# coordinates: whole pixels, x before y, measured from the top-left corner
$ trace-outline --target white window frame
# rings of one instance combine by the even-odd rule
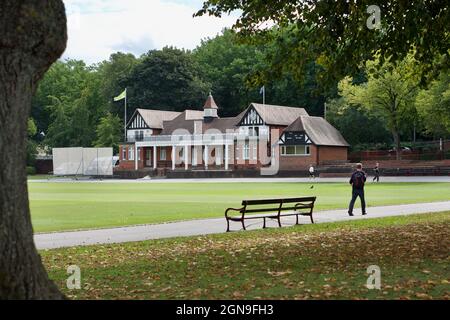
[[[159,157],[160,159],[158,160],[165,161],[167,160],[167,152],[166,148],[161,148],[160,151],[160,157]]]
[[[128,149],[128,159],[129,161],[133,161],[134,159],[134,147],[132,146],[131,145]]]
[[[243,160],[250,160],[250,147],[249,143],[245,143],[243,146],[242,155]]]
[[[283,145],[282,147],[281,145],[281,155],[284,156],[306,156],[310,156],[311,154],[311,150],[310,145],[295,145],[287,146]],[[287,154],[286,149],[287,151],[287,147],[294,147],[295,149],[294,154]],[[302,148],[304,152],[305,153],[300,153],[301,150],[298,149]]]
[[[123,146],[122,149],[122,160],[127,160],[127,151],[128,147]]]

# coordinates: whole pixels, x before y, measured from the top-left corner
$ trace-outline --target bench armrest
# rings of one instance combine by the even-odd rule
[[[228,218],[228,212],[231,211],[236,211],[242,213],[242,211],[246,208],[244,207],[240,208],[230,208],[226,209],[225,213],[225,217]]]

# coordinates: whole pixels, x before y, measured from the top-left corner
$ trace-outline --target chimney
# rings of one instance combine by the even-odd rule
[[[208,122],[213,120],[214,118],[218,118],[218,113],[217,115],[218,108],[217,104],[215,102],[213,97],[211,93],[210,93],[205,103],[204,108],[204,122]]]

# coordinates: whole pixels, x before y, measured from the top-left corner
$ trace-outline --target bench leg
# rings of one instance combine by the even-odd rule
[[[264,222],[263,225],[263,229],[267,228],[266,227],[266,218],[263,218]]]
[[[227,220],[227,231],[225,232],[230,232],[230,223],[228,219]]]
[[[246,230],[245,224],[243,219],[242,222],[243,230]]]
[[[296,225],[300,224],[299,223],[299,217],[300,216],[296,215]]]
[[[278,222],[280,229],[282,227],[281,223],[281,219],[282,218],[278,217]]]
[[[310,218],[313,225],[314,223],[313,216],[311,212]]]

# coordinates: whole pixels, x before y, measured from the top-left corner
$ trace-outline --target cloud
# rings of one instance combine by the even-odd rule
[[[82,59],[89,63],[99,62],[109,58],[110,54],[119,51],[132,53],[139,56],[149,50],[166,46],[174,46],[187,49],[193,49],[200,44],[201,39],[216,36],[224,27],[230,27],[236,21],[236,16],[227,16],[220,18],[206,17],[193,18],[192,16],[201,6],[202,1],[195,0],[65,0],[68,19],[69,39],[67,49],[63,57],[70,58]]]

